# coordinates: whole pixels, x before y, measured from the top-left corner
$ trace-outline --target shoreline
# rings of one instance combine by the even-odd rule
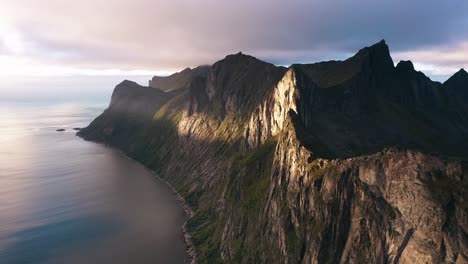
[[[156,179],[164,183],[173,193],[176,199],[182,207],[184,211],[185,216],[187,218],[182,226],[181,225],[184,242],[186,246],[186,253],[189,259],[186,263],[194,264],[198,263],[196,252],[194,245],[192,241],[192,238],[186,227],[189,220],[193,217],[194,213],[191,207],[186,203],[185,199],[175,188],[175,187],[166,180],[160,176],[153,170],[147,167],[143,164],[137,160],[130,157],[125,153],[121,150],[111,145],[96,141],[86,139],[82,137],[77,133],[74,135],[86,141],[91,142],[98,144],[103,145],[112,149],[113,150],[117,151],[125,157],[137,163],[142,166],[149,171],[154,175]]]
[[[186,203],[185,198],[166,180],[161,177],[155,172],[152,170],[150,170],[157,178],[158,179],[164,182],[172,191],[175,195],[177,200],[182,206],[187,217],[187,219],[182,226],[182,230],[184,238],[184,241],[186,245],[186,253],[189,257],[190,258],[188,262],[188,263],[192,264],[196,264],[197,263],[197,259],[195,247],[194,247],[191,236],[186,227],[188,222],[193,216],[193,211],[190,206]],[[147,167],[140,163],[143,166],[148,169]]]

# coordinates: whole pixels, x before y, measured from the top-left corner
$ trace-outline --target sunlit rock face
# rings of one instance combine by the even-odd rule
[[[285,261],[311,263],[323,263],[332,260],[332,263],[452,263],[462,263],[466,261],[466,239],[463,234],[466,229],[467,217],[466,209],[461,202],[466,196],[466,187],[460,187],[466,183],[467,163],[456,159],[447,159],[411,151],[392,149],[371,155],[343,160],[328,160],[316,159],[311,164],[307,162],[313,154],[302,147],[291,131],[280,140],[275,155],[273,175],[273,188],[266,206],[266,228],[282,254]],[[299,245],[292,241],[302,241]]]
[[[110,107],[88,127],[80,131],[80,136],[114,145],[156,171],[175,186],[196,212],[188,224],[200,263],[211,263],[219,261],[241,263],[464,263],[468,261],[467,223],[468,115],[466,105],[454,95],[466,92],[466,72],[461,71],[444,84],[433,82],[422,73],[415,71],[411,62],[404,61],[394,65],[387,46],[384,41],[362,49],[356,55],[344,61],[334,61],[278,67],[241,53],[229,56],[196,74],[187,74],[195,70],[186,70],[167,79],[175,82],[163,89],[179,91],[166,93],[154,88],[134,87],[128,83],[123,90],[117,86]],[[136,120],[120,113],[145,113],[144,117]],[[183,81],[175,76],[184,76]]]
[[[250,148],[254,148],[264,143],[269,137],[277,135],[283,128],[284,123],[290,110],[297,111],[296,102],[298,97],[295,74],[293,69],[289,69],[271,92],[268,93],[265,100],[264,99],[251,116],[249,120],[243,136],[246,140],[246,147]]]

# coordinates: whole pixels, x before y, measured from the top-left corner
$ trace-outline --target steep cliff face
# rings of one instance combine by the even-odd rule
[[[387,46],[383,41],[373,46],[362,49],[356,55],[345,61],[339,62],[335,61],[304,65],[293,65],[257,109],[257,114],[251,117],[250,126],[245,136],[250,146],[255,146],[281,130],[286,114],[291,108],[299,116],[301,131],[301,142],[322,157],[349,157],[368,154],[393,146],[416,149],[426,152],[434,152],[458,156],[468,156],[467,129],[467,112],[462,101],[450,103],[449,98],[454,98],[450,90],[438,83],[433,82],[422,73],[414,70],[411,62],[401,62],[394,68]],[[257,127],[261,131],[255,131],[252,126]]]
[[[231,55],[211,66],[205,75],[194,75],[186,80],[185,89],[177,94],[169,94],[156,90],[164,101],[139,97],[139,88],[122,97],[114,95],[108,109],[87,128],[79,132],[81,136],[116,146],[154,170],[175,186],[196,212],[188,224],[200,262],[321,263],[462,263],[468,262],[467,213],[468,164],[461,158],[448,158],[447,155],[467,157],[468,131],[467,115],[462,103],[452,100],[446,86],[431,81],[421,73],[415,71],[411,63],[402,62],[395,68],[384,41],[363,49],[349,60],[290,66],[287,70],[242,54]],[[136,113],[133,103],[143,100],[146,116],[136,123],[119,114],[121,108]]]
[[[266,205],[265,214],[267,235],[283,255],[273,258],[280,262],[301,263],[465,263],[467,259],[467,244],[466,235],[467,221],[466,200],[468,163],[455,159],[449,159],[407,150],[390,149],[375,154],[347,159],[313,159],[314,154],[302,146],[291,121],[289,131],[281,136],[275,153],[272,177],[272,189]]]

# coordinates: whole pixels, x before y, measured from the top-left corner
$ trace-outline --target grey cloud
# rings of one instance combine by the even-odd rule
[[[422,0],[408,1],[377,1],[373,0],[351,1],[291,1],[263,0],[217,1],[213,0],[193,1],[152,1],[148,0],[128,1],[117,0],[97,1],[86,0],[78,1],[48,1],[47,7],[37,1],[19,1],[10,7],[10,11],[18,14],[14,23],[32,45],[28,55],[37,57],[42,60],[81,65],[105,67],[161,69],[175,69],[214,62],[227,54],[242,51],[278,64],[341,58],[385,37],[392,51],[407,52],[451,46],[468,40],[468,20],[466,13],[468,2],[463,0],[445,1]]]

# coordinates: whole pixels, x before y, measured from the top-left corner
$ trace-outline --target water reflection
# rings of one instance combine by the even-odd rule
[[[86,142],[75,136],[71,128],[85,126],[102,108],[81,108],[77,106],[62,105],[57,107],[0,107],[0,263],[170,263],[183,263],[186,256],[180,226],[184,220],[183,212],[166,186],[154,179],[153,175],[142,166],[126,158],[116,151],[97,144]],[[55,128],[67,128],[66,132],[56,132]]]

